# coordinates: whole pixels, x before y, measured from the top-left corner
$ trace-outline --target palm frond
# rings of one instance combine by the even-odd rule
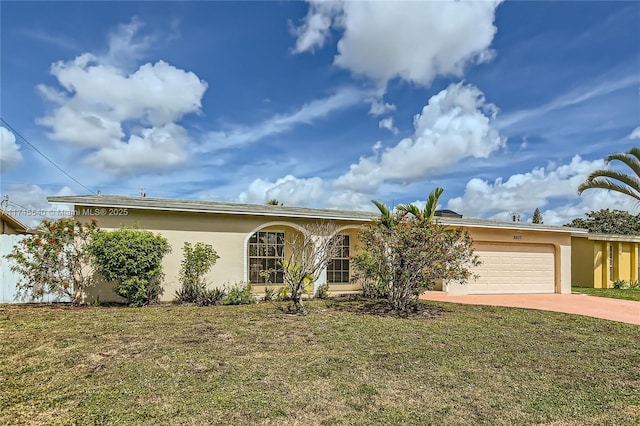
[[[607,165],[613,161],[620,161],[631,169],[632,173],[628,174],[620,171],[608,169],[602,169],[592,172],[588,177],[578,188],[578,196],[588,189],[601,189],[618,192],[629,196],[640,201],[640,148],[633,147],[627,152],[610,154],[605,158]]]
[[[372,202],[378,209],[383,217],[387,218],[390,217],[390,211],[388,207],[383,202],[376,200],[372,200]]]
[[[444,188],[436,187],[429,195],[427,200],[423,214],[423,219],[433,220],[439,201],[440,197],[444,191]]]
[[[594,179],[588,180],[581,184],[578,188],[578,194],[581,194],[584,190],[589,189],[601,189],[618,192],[629,196],[639,201],[640,201],[640,192],[635,191],[628,186],[622,185],[615,182],[613,180],[602,177],[597,177]]]
[[[640,177],[640,148],[632,148],[631,150],[625,153],[617,153],[611,154],[606,157],[606,162],[609,163],[613,161],[619,161],[623,163],[627,166],[633,171],[636,176]]]
[[[588,182],[593,181],[599,178],[605,179],[611,182],[611,179],[616,180],[626,185],[636,192],[640,194],[640,177],[637,178],[619,171],[607,169],[601,169],[593,172],[589,175],[585,183]]]

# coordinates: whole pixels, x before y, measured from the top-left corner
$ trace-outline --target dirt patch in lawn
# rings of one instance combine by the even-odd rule
[[[413,305],[407,312],[395,312],[390,305],[384,301],[374,301],[362,299],[360,300],[355,300],[350,303],[345,303],[329,302],[327,306],[334,309],[358,314],[373,315],[383,317],[395,318],[428,319],[436,319],[444,317],[448,310],[439,306],[431,306],[424,304]]]

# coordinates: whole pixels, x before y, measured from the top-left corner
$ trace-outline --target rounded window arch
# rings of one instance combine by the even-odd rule
[[[259,283],[264,280],[260,275],[261,272],[267,270],[273,270],[270,275],[270,281],[274,283],[282,283],[282,274],[279,270],[278,262],[284,258],[285,240],[285,236],[286,228],[294,229],[298,231],[302,232],[303,228],[299,225],[291,222],[283,221],[273,221],[262,224],[255,228],[246,235],[244,239],[243,252],[243,281],[248,282]]]

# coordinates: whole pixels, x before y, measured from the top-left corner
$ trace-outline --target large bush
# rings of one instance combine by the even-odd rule
[[[183,260],[181,265],[180,276],[181,287],[176,293],[176,298],[179,302],[186,303],[193,303],[205,305],[217,302],[212,297],[216,292],[207,291],[207,285],[205,276],[215,264],[219,256],[212,246],[198,241],[195,245],[185,242],[183,248]]]
[[[115,290],[118,295],[124,297],[130,306],[142,306],[157,302],[163,291],[161,281],[163,275],[161,265],[163,257],[172,250],[168,242],[164,237],[145,230],[122,228],[115,231],[100,231],[96,233],[91,249],[96,271],[107,281],[116,282]]]
[[[360,239],[364,245],[365,254],[359,256],[354,264],[358,274],[369,282],[369,291],[377,296],[386,294],[393,309],[398,312],[406,312],[413,301],[417,301],[419,295],[433,286],[437,280],[453,280],[465,282],[473,276],[472,268],[480,264],[480,260],[474,252],[472,241],[468,233],[460,228],[452,229],[446,227],[435,220],[435,211],[442,188],[437,188],[429,196],[424,211],[413,205],[399,206],[393,213],[382,203],[374,202],[381,212],[380,218],[363,227],[360,233]]]
[[[56,299],[67,297],[75,304],[80,303],[86,290],[93,282],[93,269],[90,262],[89,247],[93,237],[98,229],[97,221],[92,220],[86,224],[70,218],[63,218],[56,221],[46,219],[38,228],[36,234],[28,236],[21,240],[6,257],[10,262],[12,271],[19,273],[21,277],[17,283],[17,291],[16,298],[40,300],[46,295],[52,296]]]

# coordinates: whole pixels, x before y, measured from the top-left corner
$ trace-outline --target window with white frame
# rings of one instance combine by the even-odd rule
[[[253,283],[272,283],[281,284],[284,282],[283,275],[282,261],[284,260],[285,240],[285,236],[284,232],[265,232],[259,231],[252,235],[249,241],[249,281]]]
[[[349,235],[339,235],[335,237],[339,239],[338,255],[330,260],[327,267],[327,283],[349,283],[350,277],[350,267],[349,252],[350,240]]]
[[[614,247],[611,243],[609,246],[609,280],[613,282],[614,276]]]

